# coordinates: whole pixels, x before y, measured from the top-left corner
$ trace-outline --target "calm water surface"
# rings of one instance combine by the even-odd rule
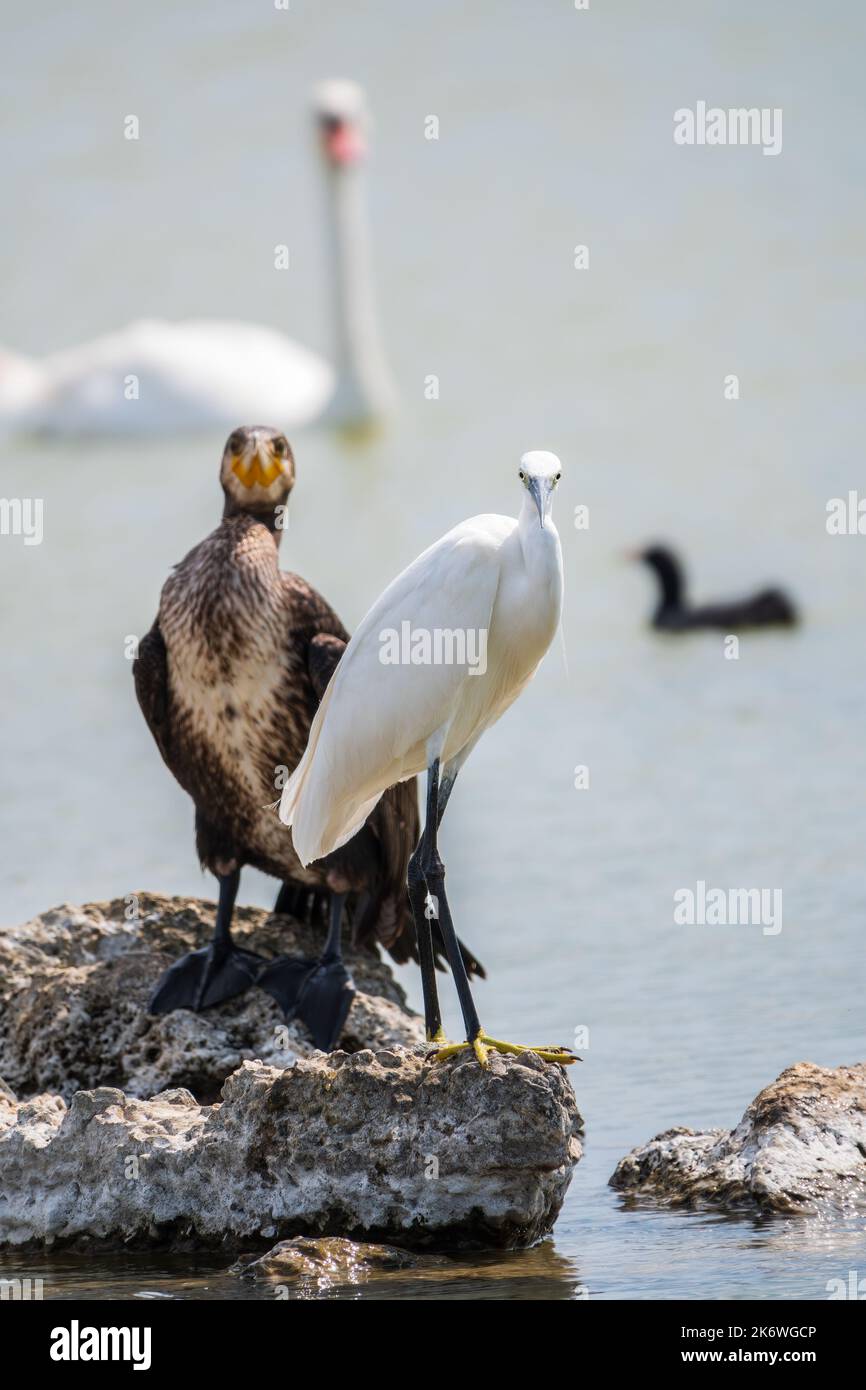
[[[442,840],[459,928],[490,969],[477,1001],[489,1029],[525,1042],[569,1041],[580,1026],[591,1036],[574,1080],[588,1141],[553,1238],[533,1252],[458,1262],[452,1275],[369,1286],[376,1298],[823,1298],[827,1280],[866,1270],[864,1222],[758,1221],[626,1207],[605,1183],[622,1154],[669,1125],[733,1125],[758,1089],[799,1058],[834,1066],[864,1057],[864,538],[826,535],[825,502],[863,483],[864,11],[854,3],[684,6],[625,2],[577,13],[567,3],[406,6],[297,3],[288,14],[237,3],[85,3],[74,10],[53,1],[7,18],[7,101],[0,132],[5,179],[3,336],[8,347],[39,354],[145,315],[213,315],[269,322],[328,352],[321,204],[306,115],[307,91],[319,76],[351,75],[366,83],[376,118],[369,195],[383,329],[403,405],[398,422],[365,452],[313,431],[295,438],[299,475],[283,562],[315,582],[352,626],[390,577],[444,529],[474,512],[518,508],[517,459],[527,447],[553,448],[565,463],[557,510],[566,566],[565,653],[552,651],[532,688],[473,754],[450,808]],[[3,670],[2,922],[13,923],[57,902],[98,900],[139,888],[212,894],[194,859],[191,807],[163,769],[135,704],[123,639],[149,627],[166,572],[217,520],[219,435],[147,444],[18,443],[2,448],[2,493],[45,498],[45,543],[0,545]],[[797,633],[743,638],[738,662],[725,660],[718,635],[664,641],[645,630],[650,586],[622,552],[656,535],[682,544],[699,594],[714,596],[781,579],[802,602],[807,621]],[[226,1259],[62,1256],[24,1262],[54,1297],[268,1297],[226,1274]],[[784,150],[674,147],[671,113],[697,101],[784,108]],[[783,930],[674,926],[673,893],[696,883],[783,889]],[[249,872],[244,899],[269,904],[276,886]],[[292,271],[273,272],[273,245],[291,244]],[[127,112],[142,121],[137,145],[121,139]],[[723,376],[740,375],[741,400],[723,400]],[[590,506],[588,532],[569,524],[576,504]],[[590,245],[590,270],[573,269],[575,244]],[[427,114],[440,116],[440,140],[422,138]],[[460,1026],[452,990],[442,984],[448,1022]],[[574,790],[575,765],[590,767],[590,789]],[[429,373],[440,376],[440,400],[423,398]],[[421,1004],[415,972],[400,972],[415,1004]],[[361,1289],[306,1292],[363,1298]]]

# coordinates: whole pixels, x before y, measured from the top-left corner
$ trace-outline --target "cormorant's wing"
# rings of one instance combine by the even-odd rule
[[[347,645],[347,641],[328,633],[319,633],[310,640],[307,659],[309,675],[318,700],[320,701]]]
[[[138,702],[153,737],[165,762],[169,765],[168,694],[168,668],[166,647],[157,618],[148,633],[140,640],[138,655],[133,664],[133,675]]]

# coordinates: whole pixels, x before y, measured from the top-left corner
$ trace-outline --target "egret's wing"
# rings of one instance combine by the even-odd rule
[[[423,769],[426,741],[451,718],[468,673],[466,665],[390,663],[395,641],[403,645],[404,623],[414,634],[448,630],[488,630],[500,576],[499,548],[516,524],[509,518],[481,516],[461,524],[428,549],[390,584],[372,607],[347,646],[314,718],[305,754],[284,791],[279,815],[293,827],[293,844],[304,864],[335,850],[359,828],[388,786]]]

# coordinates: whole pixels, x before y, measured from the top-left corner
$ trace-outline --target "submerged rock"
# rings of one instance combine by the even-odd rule
[[[245,1060],[256,1058],[281,1067],[315,1052],[302,1023],[285,1024],[278,1004],[258,988],[198,1015],[184,1009],[155,1019],[146,1014],[147,999],[163,970],[179,956],[208,942],[214,926],[214,902],[141,893],[111,902],[54,908],[20,927],[0,930],[0,1075],[19,1096],[53,1091],[69,1099],[77,1090],[108,1086],[142,1098],[175,1086],[189,1089],[202,1103],[216,1100],[223,1081]],[[387,966],[375,953],[346,951],[346,959],[358,989],[340,1043],[346,1051],[422,1042],[423,1030]],[[323,931],[256,908],[237,907],[234,932],[240,945],[269,957],[282,954],[317,955],[323,940]]]
[[[710,1204],[733,1208],[757,1208],[770,1212],[812,1211],[829,1205],[845,1208],[866,1206],[866,1063],[830,1069],[803,1062],[788,1068],[753,1100],[735,1129],[698,1132],[685,1128],[668,1129],[620,1160],[609,1184],[624,1193],[655,1198],[674,1204]]]
[[[327,1291],[385,1280],[392,1275],[403,1276],[408,1269],[422,1275],[430,1269],[431,1263],[451,1269],[451,1262],[442,1257],[421,1256],[397,1247],[354,1241],[339,1237],[297,1237],[278,1244],[262,1256],[242,1258],[229,1271],[259,1285],[273,1286],[275,1293],[290,1290],[297,1297],[307,1292],[317,1296]]]
[[[57,1095],[0,1105],[0,1242],[9,1245],[75,1244],[218,1246],[240,1248],[301,1235],[337,1235],[418,1247],[526,1246],[551,1229],[580,1153],[580,1116],[566,1075],[530,1054],[492,1057],[489,1071],[461,1058],[438,1064],[427,1062],[423,1047],[314,1056],[285,1070],[246,1061],[226,1080],[220,1105],[202,1106],[183,1088],[142,1101],[108,1086],[76,1093],[69,1106]]]
[[[281,1242],[262,1256],[243,1256],[229,1271],[273,1298],[298,1300],[327,1297],[352,1297],[353,1287],[375,1285],[376,1296],[424,1299],[493,1297],[499,1299],[571,1300],[589,1296],[571,1260],[559,1255],[552,1239],[545,1239],[518,1253],[506,1249],[454,1251],[446,1255],[329,1237],[298,1237]]]

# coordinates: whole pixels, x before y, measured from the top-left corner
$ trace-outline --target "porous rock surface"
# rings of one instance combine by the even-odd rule
[[[301,1057],[290,1069],[244,1061],[224,1083],[220,1104],[201,1106],[187,1090],[173,1089],[143,1101],[108,1085],[76,1093],[68,1106],[56,1093],[17,1103],[7,1089],[0,1098],[0,1243],[8,1245],[169,1245],[244,1249],[301,1235],[332,1235],[411,1246],[523,1246],[551,1230],[579,1155],[581,1122],[569,1082],[562,1070],[531,1055],[493,1056],[488,1071],[469,1058],[429,1063],[423,1046]]]
[[[155,1018],[146,1013],[148,997],[163,971],[178,957],[209,942],[217,909],[212,902],[142,893],[109,902],[55,908],[18,927],[0,929],[0,1077],[21,1097],[52,1091],[69,1100],[77,1090],[110,1086],[142,1099],[171,1088],[186,1088],[201,1102],[215,1101],[224,1080],[245,1060],[258,1059],[282,1067],[315,1051],[302,1023],[285,1024],[278,1004],[258,988],[198,1015],[186,1009]],[[416,1044],[424,1039],[420,1019],[406,1008],[405,997],[387,965],[371,952],[346,949],[345,957],[358,989],[340,1041],[345,1051]],[[235,911],[234,935],[239,945],[268,957],[286,954],[316,957],[322,947],[323,931],[256,908],[240,906]]]
[[[866,1205],[866,1063],[827,1069],[803,1061],[785,1070],[751,1102],[736,1129],[698,1132],[684,1127],[667,1130],[621,1159],[609,1184],[627,1195],[656,1198],[672,1204],[713,1205],[733,1209],[749,1208],[782,1213],[811,1212],[828,1207],[858,1209]]]

